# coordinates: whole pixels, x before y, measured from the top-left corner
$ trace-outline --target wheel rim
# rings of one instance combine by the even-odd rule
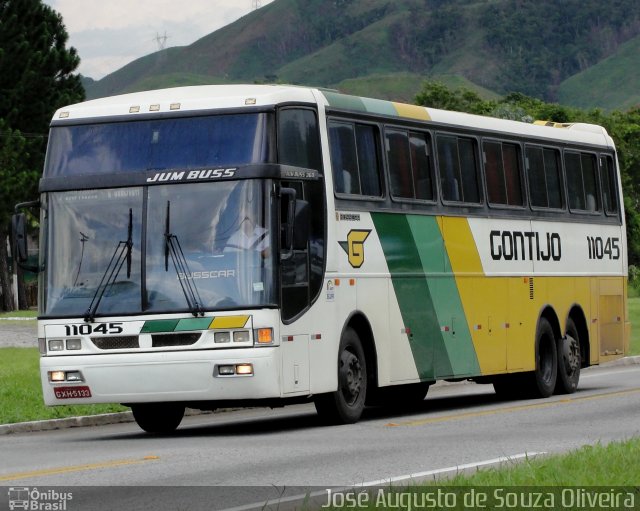
[[[563,356],[566,373],[572,375],[579,367],[581,362],[579,345],[575,337],[568,334],[564,343]]]
[[[344,350],[341,355],[340,380],[342,394],[347,405],[353,405],[358,399],[360,395],[362,386],[362,366],[358,357],[350,351]]]

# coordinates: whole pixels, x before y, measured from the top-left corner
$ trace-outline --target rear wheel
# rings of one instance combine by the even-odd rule
[[[581,356],[579,335],[575,324],[570,317],[567,322],[566,333],[564,337],[558,341],[558,375],[555,389],[556,393],[567,394],[575,392],[577,388],[579,381],[581,366]]]
[[[131,405],[132,412],[135,420],[139,427],[149,433],[165,434],[175,431],[180,424],[183,418],[185,410],[185,406],[175,403],[143,403]]]
[[[524,389],[526,393],[534,397],[548,397],[552,395],[556,386],[558,366],[557,361],[557,357],[558,353],[555,335],[549,321],[545,318],[540,318],[536,334],[536,364],[535,371],[524,376]]]
[[[315,399],[315,406],[318,413],[325,421],[335,424],[341,424],[354,423],[358,421],[364,409],[367,389],[367,379],[366,362],[363,349],[357,333],[351,328],[347,328],[342,335],[339,351],[338,368],[338,390],[328,394],[317,395]]]

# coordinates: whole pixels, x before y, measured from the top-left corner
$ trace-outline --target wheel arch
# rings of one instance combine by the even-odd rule
[[[359,338],[364,352],[367,372],[367,383],[370,389],[378,388],[378,373],[377,352],[372,328],[370,323],[365,314],[360,311],[354,311],[345,323],[343,330],[350,327],[355,331]]]
[[[539,323],[542,318],[546,319],[552,327],[553,331],[556,341],[562,337],[562,330],[560,326],[560,322],[557,314],[554,308],[550,305],[546,305],[541,309],[536,325],[536,332],[537,332]],[[538,340],[536,334],[536,350]]]
[[[590,364],[590,342],[589,331],[586,317],[582,308],[579,304],[573,304],[568,313],[565,322],[565,334],[566,332],[566,325],[569,319],[573,321],[578,331],[581,357],[581,367],[588,367]]]

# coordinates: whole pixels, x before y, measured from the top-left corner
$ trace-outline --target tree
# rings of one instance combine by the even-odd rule
[[[9,229],[9,221],[15,203],[35,199],[37,195],[37,184],[43,166],[48,127],[53,112],[63,105],[84,100],[84,92],[79,75],[73,74],[80,61],[75,49],[66,47],[68,36],[60,15],[40,0],[0,0],[0,167],[0,194],[3,199],[0,203],[0,281],[3,293],[1,306],[6,310],[14,309],[12,291],[9,282],[6,242]]]

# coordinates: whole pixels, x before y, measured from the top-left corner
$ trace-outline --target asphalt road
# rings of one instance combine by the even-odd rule
[[[174,436],[146,436],[134,423],[0,436],[0,484],[14,487],[67,488],[76,494],[77,509],[221,509],[262,501],[283,491],[290,495],[306,491],[395,480],[428,479],[453,472],[446,468],[470,466],[537,453],[557,453],[589,444],[626,439],[640,434],[640,365],[593,368],[584,371],[577,393],[543,400],[500,401],[489,386],[462,384],[435,386],[419,410],[406,414],[382,409],[368,409],[359,424],[329,427],[320,425],[312,406],[304,405],[275,410],[261,409],[187,417]]]

